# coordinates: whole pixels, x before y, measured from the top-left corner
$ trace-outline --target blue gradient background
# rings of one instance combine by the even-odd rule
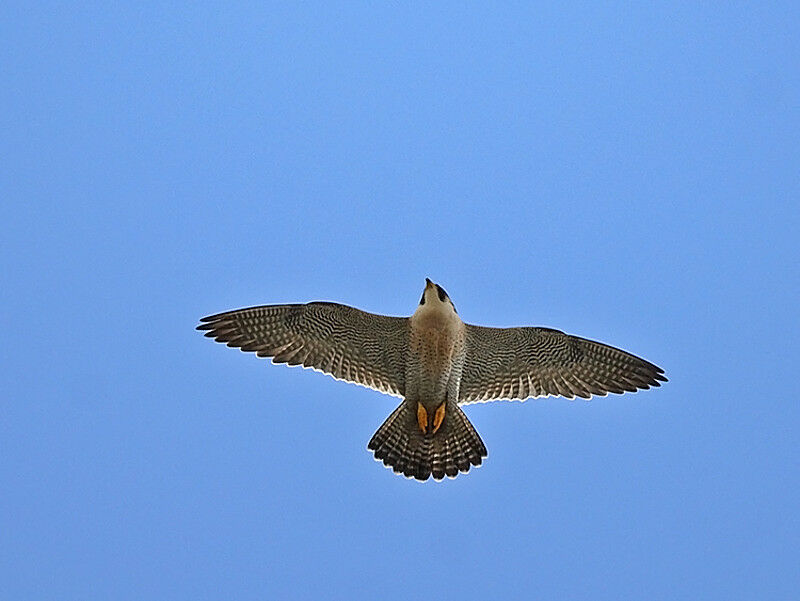
[[[530,4],[394,3],[299,4],[12,3],[0,8],[2,157],[0,174],[3,343],[0,358],[0,598],[47,599],[793,599],[798,591],[798,257],[800,13],[797,3],[697,3],[534,6]],[[467,407],[491,454],[482,468],[455,480],[421,485],[395,476],[373,461],[365,444],[398,401],[300,369],[287,369],[211,343],[193,329],[201,315],[254,304],[332,300],[395,316],[413,312],[427,275],[447,288],[465,321],[489,325],[545,325],[620,346],[665,367],[671,382],[657,390],[585,401],[554,399]]]

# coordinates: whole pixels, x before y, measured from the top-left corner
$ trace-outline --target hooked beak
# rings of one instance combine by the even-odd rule
[[[428,278],[426,278],[426,290],[430,288],[436,287],[435,286],[435,284]]]

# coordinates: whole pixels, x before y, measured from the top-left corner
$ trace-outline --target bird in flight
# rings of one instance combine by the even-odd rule
[[[257,306],[204,317],[197,329],[206,331],[205,336],[260,357],[272,357],[272,362],[311,368],[342,380],[367,387],[404,399],[367,443],[375,458],[399,474],[419,480],[453,478],[480,464],[487,455],[486,446],[460,407],[466,404],[496,400],[521,400],[545,396],[582,397],[647,389],[667,381],[663,369],[623,350],[544,327],[493,328],[466,324],[459,317],[453,303],[442,287],[428,279],[415,313],[407,318],[377,315],[344,305],[330,302]]]

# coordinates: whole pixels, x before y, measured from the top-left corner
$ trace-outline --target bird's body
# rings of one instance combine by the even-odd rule
[[[271,356],[274,362],[309,367],[404,399],[374,435],[368,446],[385,465],[406,476],[419,479],[453,477],[478,465],[487,454],[485,446],[459,405],[495,399],[521,399],[558,394],[570,398],[642,390],[666,380],[660,368],[622,350],[546,328],[487,328],[463,323],[449,297],[441,287],[428,280],[417,310],[409,319],[370,314],[341,304],[316,302],[303,305],[271,305],[239,310],[203,318],[198,329],[207,330],[206,336],[264,357]]]
[[[434,411],[448,395],[453,399],[458,399],[458,386],[465,357],[465,325],[454,311],[444,304],[431,301],[420,305],[409,321],[408,360],[406,366],[406,399],[421,402],[429,412]]]

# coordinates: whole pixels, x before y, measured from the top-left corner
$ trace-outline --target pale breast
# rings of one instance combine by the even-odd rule
[[[459,328],[457,324],[429,323],[412,324],[409,343],[409,360],[406,373],[406,396],[428,400],[443,399],[447,391],[449,382],[454,373],[460,373],[460,364],[463,360],[464,335],[463,328]]]

